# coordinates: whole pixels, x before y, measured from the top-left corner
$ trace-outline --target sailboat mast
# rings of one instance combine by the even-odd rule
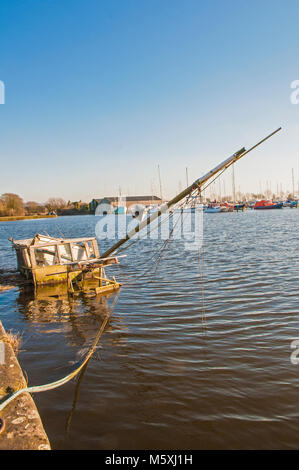
[[[235,179],[234,164],[232,164],[232,184],[233,198],[233,202],[236,202],[236,198],[235,185]]]
[[[161,178],[160,169],[160,165],[158,165],[158,171],[159,181],[160,191],[160,195],[161,201],[163,201],[162,188]]]
[[[295,199],[295,195],[293,194],[295,194],[294,183],[294,170],[292,167],[292,185],[293,195],[293,199]]]
[[[282,129],[280,128],[273,132],[246,151],[244,147],[222,162],[203,176],[199,178],[193,183],[168,202],[161,205],[160,210],[154,212],[141,222],[123,238],[116,243],[109,249],[101,255],[101,259],[107,257],[114,252],[121,246],[129,240],[140,231],[155,220],[168,211],[170,207],[176,204],[194,191],[201,188],[205,183],[222,170],[224,170],[244,156],[260,145]]]

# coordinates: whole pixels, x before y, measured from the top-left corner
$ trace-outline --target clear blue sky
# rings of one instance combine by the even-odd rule
[[[6,103],[0,106],[1,139],[0,144],[1,173],[0,178],[0,192],[16,192],[26,200],[44,201],[51,196],[88,201],[93,197],[117,194],[119,186],[126,194],[151,193],[151,187],[158,193],[157,165],[160,163],[164,195],[169,197],[185,184],[185,166],[189,167],[189,180],[195,178],[243,146],[248,147],[282,124],[283,132],[236,166],[236,186],[242,190],[253,192],[270,180],[274,190],[279,182],[291,189],[291,167],[295,172],[296,187],[299,179],[299,107],[290,103],[290,83],[299,78],[299,36],[298,32],[299,2],[295,0],[219,0],[215,1],[183,0],[0,0],[0,78],[6,85]],[[231,185],[229,174],[225,185]]]

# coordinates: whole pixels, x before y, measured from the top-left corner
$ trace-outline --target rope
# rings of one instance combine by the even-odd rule
[[[11,402],[21,394],[26,392],[30,393],[34,393],[52,390],[61,386],[68,382],[72,379],[82,370],[89,360],[93,354],[110,317],[112,310],[113,309],[109,309],[107,314],[104,320],[92,346],[89,351],[81,365],[71,373],[61,379],[54,382],[38,386],[26,387],[19,390],[15,392],[3,402],[0,405],[0,412]]]

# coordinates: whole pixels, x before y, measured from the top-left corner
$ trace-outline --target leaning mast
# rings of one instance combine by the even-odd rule
[[[125,237],[120,240],[109,249],[101,255],[101,259],[107,257],[116,251],[116,250],[144,228],[162,215],[167,212],[170,207],[176,204],[194,191],[201,188],[205,183],[221,171],[223,171],[270,138],[282,129],[280,127],[260,141],[248,150],[243,147],[207,173],[195,181],[171,200],[161,205],[159,210],[151,214],[137,225],[134,229],[127,233]]]

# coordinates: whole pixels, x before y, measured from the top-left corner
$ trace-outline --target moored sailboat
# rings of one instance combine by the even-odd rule
[[[210,205],[203,211],[206,213],[220,213],[221,211],[221,206],[219,205]]]

